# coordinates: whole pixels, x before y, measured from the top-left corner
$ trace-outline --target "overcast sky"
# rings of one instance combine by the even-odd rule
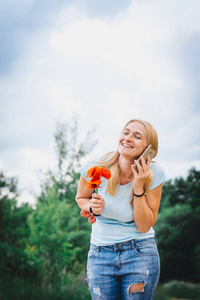
[[[0,2],[0,73],[1,129],[0,136],[1,148],[0,167],[4,169],[8,175],[16,175],[19,179],[19,187],[22,192],[21,201],[33,202],[32,193],[39,193],[39,184],[38,171],[55,165],[53,138],[57,122],[67,122],[75,111],[79,115],[80,133],[84,136],[89,129],[97,126],[95,137],[98,141],[98,145],[89,156],[95,157],[115,149],[120,131],[126,122],[133,118],[140,118],[152,122],[159,135],[159,152],[157,161],[164,169],[168,179],[187,175],[188,170],[193,166],[200,170],[200,64],[200,0],[194,0],[78,0],[50,0],[5,0]]]

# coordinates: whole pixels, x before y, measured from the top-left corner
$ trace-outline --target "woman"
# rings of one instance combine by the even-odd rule
[[[88,188],[87,178],[86,177],[88,168],[82,167],[80,180],[76,200],[80,208],[84,210],[91,210],[96,216],[96,223],[92,224],[91,245],[88,255],[87,272],[89,287],[93,299],[101,299],[114,300],[122,299],[149,300],[153,299],[156,286],[158,282],[160,270],[160,263],[159,256],[155,239],[155,234],[152,227],[156,221],[160,202],[162,187],[165,180],[165,176],[162,168],[155,163],[150,163],[150,158],[148,157],[146,162],[141,158],[141,165],[137,159],[150,143],[155,148],[157,154],[158,146],[158,139],[156,131],[149,122],[134,119],[127,123],[120,136],[117,151],[109,154],[98,163],[99,167],[106,167],[110,169],[112,178],[108,180],[102,179],[102,184],[98,194],[94,193],[94,190]],[[136,169],[132,166],[136,164]]]

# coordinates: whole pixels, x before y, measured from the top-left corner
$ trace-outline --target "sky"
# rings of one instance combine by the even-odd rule
[[[9,176],[18,176],[18,185],[21,192],[19,203],[28,202],[33,204],[40,191],[39,171],[54,167],[56,163],[54,140],[55,127],[58,122],[69,122],[75,112],[78,116],[80,142],[89,129],[96,128],[95,137],[99,142],[89,156],[96,158],[109,151],[116,150],[119,135],[123,127],[130,119],[137,118],[149,121],[157,130],[159,138],[159,152],[156,160],[163,168],[168,179],[179,177],[186,177],[190,168],[200,169],[200,98],[200,4],[199,0],[81,0],[17,0],[0,1],[0,127],[0,167]]]

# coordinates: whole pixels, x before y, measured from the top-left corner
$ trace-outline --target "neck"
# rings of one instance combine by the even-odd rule
[[[122,184],[126,184],[126,183],[131,181],[133,178],[133,172],[131,166],[133,163],[133,161],[124,157],[125,156],[120,156],[119,158],[118,165],[119,163],[120,177],[120,181]]]

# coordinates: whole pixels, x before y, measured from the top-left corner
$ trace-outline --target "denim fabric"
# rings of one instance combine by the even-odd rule
[[[154,295],[155,289],[159,279],[160,271],[160,261],[156,242],[154,238],[146,238],[148,239],[134,240],[109,246],[99,246],[91,245],[88,255],[87,270],[87,279],[92,297],[93,300],[126,300],[130,299],[139,300],[152,300]],[[142,291],[132,292],[129,291],[132,284],[142,283],[144,283],[144,287]]]

